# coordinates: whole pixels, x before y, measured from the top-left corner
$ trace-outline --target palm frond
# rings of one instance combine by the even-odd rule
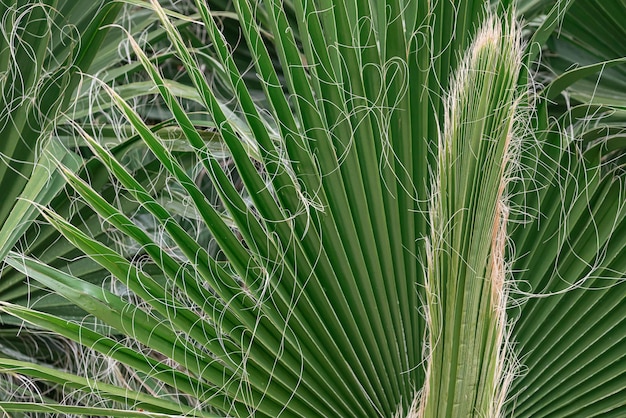
[[[205,48],[189,46],[184,35],[189,28],[154,0],[141,4],[157,18],[189,82],[184,88],[168,79],[138,41],[129,38],[129,49],[162,99],[173,130],[189,152],[178,153],[130,100],[134,86],[117,90],[102,82],[102,96],[110,99],[108,110],[149,153],[157,172],[182,195],[203,229],[210,231],[216,252],[197,240],[156,194],[149,174],[140,179],[134,165],[75,123],[69,132],[77,135],[95,170],[115,178],[115,193],[101,193],[100,176],[86,175],[58,157],[56,168],[98,228],[91,230],[53,204],[40,209],[52,234],[62,234],[66,252],[111,275],[116,292],[39,257],[10,251],[5,262],[93,316],[96,326],[4,302],[0,311],[80,343],[141,374],[155,388],[154,400],[137,390],[124,392],[95,378],[93,389],[115,413],[140,407],[152,414],[291,416],[567,416],[583,410],[586,416],[618,416],[625,408],[622,359],[624,278],[623,140],[619,106],[600,95],[588,101],[577,86],[586,77],[623,61],[618,54],[551,77],[530,67],[543,48],[557,37],[561,13],[580,13],[566,1],[526,1],[519,3],[537,29],[523,50],[510,2],[472,1],[449,2],[389,1],[238,1],[233,4],[253,69],[243,68],[206,1],[197,1],[198,16],[211,44],[218,85],[204,73]],[[91,380],[12,360],[2,360],[0,370],[48,379],[82,391]],[[101,222],[144,253],[141,260],[102,236]],[[188,169],[187,158],[199,163],[214,192],[210,196]],[[87,414],[89,405],[43,404],[37,408]],[[128,213],[128,207],[141,208],[158,231],[149,231]],[[7,412],[24,408],[16,403],[0,402]],[[189,112],[184,98],[193,98],[195,113]],[[561,99],[571,93],[577,103]],[[537,80],[546,85],[535,93]]]

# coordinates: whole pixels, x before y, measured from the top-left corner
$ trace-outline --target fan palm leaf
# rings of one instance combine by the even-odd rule
[[[156,414],[264,416],[569,416],[583,409],[586,415],[619,416],[626,404],[618,393],[625,388],[618,347],[626,334],[618,332],[622,323],[624,227],[619,135],[606,135],[620,129],[619,108],[599,100],[571,106],[559,98],[607,66],[622,64],[620,59],[568,70],[554,78],[541,71],[547,85],[535,94],[529,69],[552,35],[568,2],[520,2],[520,8],[542,16],[526,48],[509,2],[464,1],[444,2],[294,1],[241,1],[233,3],[265,100],[258,102],[206,2],[196,1],[200,17],[214,50],[223,89],[230,90],[231,100],[223,101],[166,11],[154,0],[145,6],[156,13],[226,152],[215,153],[206,136],[138,43],[128,40],[136,57],[150,77],[218,195],[219,205],[211,202],[179,158],[124,97],[104,83],[102,88],[166,173],[178,185],[219,248],[217,256],[198,242],[118,157],[76,123],[72,129],[119,184],[120,189],[159,223],[168,246],[144,229],[58,157],[56,163],[69,185],[104,223],[135,242],[145,254],[155,275],[103,240],[69,222],[57,211],[40,206],[41,215],[76,249],[110,273],[126,290],[118,294],[18,252],[8,253],[6,263],[59,294],[112,330],[77,323],[43,312],[3,302],[2,310],[25,322],[77,341],[141,374],[154,390],[152,399],[133,386],[122,393],[113,384],[87,379],[17,360],[0,360],[3,371],[41,377],[74,389],[96,392],[113,411],[140,409]],[[37,408],[79,413],[88,410],[44,402]],[[17,411],[22,406],[4,401],[0,407]]]

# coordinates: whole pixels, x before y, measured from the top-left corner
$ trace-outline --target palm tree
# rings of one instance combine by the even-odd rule
[[[119,364],[126,380],[118,385],[18,359],[0,359],[1,370],[62,384],[72,402],[0,403],[5,410],[120,416],[228,416],[621,416],[626,408],[622,359],[624,278],[622,135],[624,119],[619,76],[623,52],[606,46],[601,36],[626,12],[623,4],[594,1],[593,11],[564,1],[501,1],[248,1],[234,1],[238,23],[254,68],[244,68],[220,30],[225,15],[214,14],[202,0],[195,3],[215,55],[213,81],[204,74],[205,53],[191,48],[157,0],[143,5],[155,12],[196,92],[188,95],[202,111],[190,113],[176,91],[133,38],[129,39],[133,52],[154,83],[176,123],[175,132],[185,139],[212,185],[213,199],[174,151],[169,138],[149,125],[131,104],[105,83],[101,86],[130,127],[141,138],[193,214],[210,233],[215,245],[202,245],[147,186],[89,130],[74,123],[72,129],[115,180],[124,199],[106,197],[62,161],[55,162],[72,190],[112,229],[141,250],[131,255],[71,223],[50,207],[38,206],[44,218],[72,245],[115,277],[116,292],[13,250],[4,262],[94,316],[96,326],[5,302],[1,310],[30,325],[69,338]],[[158,234],[150,233],[123,210],[126,199],[143,208],[161,226]],[[580,20],[594,22],[596,32],[581,30]],[[80,392],[99,396],[80,402]],[[520,15],[528,22],[523,31],[517,21]],[[215,138],[224,146],[216,152]]]

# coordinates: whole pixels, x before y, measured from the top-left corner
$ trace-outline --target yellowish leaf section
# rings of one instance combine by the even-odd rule
[[[512,21],[500,21],[489,14],[451,82],[451,90],[447,99],[444,126],[439,142],[438,169],[434,180],[430,216],[432,230],[427,251],[426,315],[429,327],[426,383],[419,397],[420,403],[411,416],[439,418],[498,416],[506,396],[510,360],[507,348],[506,303],[507,299],[506,228],[508,208],[505,196],[509,173],[515,162],[517,151],[515,129],[520,93],[516,86],[522,58],[520,28]]]

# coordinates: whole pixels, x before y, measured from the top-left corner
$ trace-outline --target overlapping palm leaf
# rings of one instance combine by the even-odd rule
[[[0,142],[0,189],[3,193],[3,200],[0,206],[0,259],[4,256],[22,236],[39,213],[31,202],[49,203],[64,186],[64,181],[56,168],[56,160],[62,161],[76,171],[82,163],[78,157],[53,139],[53,132],[73,103],[82,77],[80,73],[90,67],[107,31],[102,27],[114,21],[122,5],[100,1],[85,3],[58,1],[33,2],[25,1],[3,1],[0,7],[2,17],[1,64],[2,113],[0,119],[2,138]],[[10,316],[2,315],[2,351],[4,355],[53,360],[58,354],[51,353],[54,349],[37,351],[45,339],[33,337],[25,330],[20,335],[18,327],[6,325],[10,322],[17,325]],[[0,285],[0,300],[27,303],[29,291],[35,300],[42,292],[36,291],[25,283],[23,274],[14,271],[2,262]]]
[[[47,5],[30,2],[14,2],[6,5],[5,16],[7,20],[6,47],[6,97],[3,151],[3,189],[7,194],[0,236],[2,254],[6,254],[19,239],[23,251],[59,268],[70,269],[76,250],[58,240],[59,234],[54,228],[29,223],[39,214],[33,202],[52,205],[57,211],[72,218],[72,222],[104,237],[100,222],[93,211],[78,204],[68,191],[62,191],[65,181],[56,169],[56,159],[91,179],[99,192],[112,196],[116,193],[106,173],[97,161],[89,161],[89,154],[68,127],[67,121],[74,118],[87,128],[97,126],[101,141],[116,144],[114,152],[118,158],[134,158],[136,175],[146,184],[152,184],[155,189],[163,188],[164,179],[149,159],[137,157],[146,151],[137,137],[118,138],[113,125],[105,125],[108,100],[104,102],[94,93],[93,82],[79,72],[98,73],[107,83],[124,85],[119,91],[128,101],[151,94],[144,81],[132,81],[140,66],[124,64],[119,50],[127,35],[119,30],[110,31],[108,25],[129,18],[135,33],[144,33],[146,43],[156,44],[165,37],[165,32],[154,27],[154,16],[137,8],[131,17],[125,17],[129,10],[119,3],[99,2],[80,4],[73,2],[53,2]],[[41,289],[26,284],[22,273],[3,265],[0,283],[0,299],[19,304],[38,303],[40,307],[70,317],[83,316],[84,312]],[[75,265],[73,271],[102,283],[104,271],[94,264],[83,261]],[[189,97],[183,86],[171,81],[179,97]],[[34,39],[38,39],[39,55],[29,55],[29,42],[35,45]],[[153,128],[172,135],[165,122]],[[169,54],[159,54],[154,61],[166,60]],[[2,316],[3,323],[12,323],[11,317]],[[150,114],[152,108],[146,107],[143,113]],[[126,205],[126,211],[134,211],[133,206]],[[25,23],[39,19],[41,24]],[[178,27],[188,23],[178,20]]]
[[[18,208],[7,222],[14,204],[23,205],[15,201],[28,183],[36,155],[45,154],[41,152],[60,113],[66,112],[80,78],[77,72],[88,67],[105,33],[98,29],[113,19],[120,6],[112,4],[105,6],[99,1],[88,5],[78,5],[68,2],[33,3],[22,1],[2,3],[3,29],[2,60],[3,78],[2,148],[1,153],[3,160],[0,176],[8,204],[3,205],[0,214],[2,222],[2,256],[8,251],[26,227],[20,220],[27,208]],[[33,178],[27,198],[37,199],[37,193],[46,194],[43,189],[58,189],[59,185],[42,183],[41,179],[48,176],[38,172]],[[50,144],[48,152],[60,159],[65,158],[62,150]],[[39,198],[47,202],[55,195],[52,191]],[[33,215],[25,215],[26,220]],[[48,165],[43,170],[52,168]]]

